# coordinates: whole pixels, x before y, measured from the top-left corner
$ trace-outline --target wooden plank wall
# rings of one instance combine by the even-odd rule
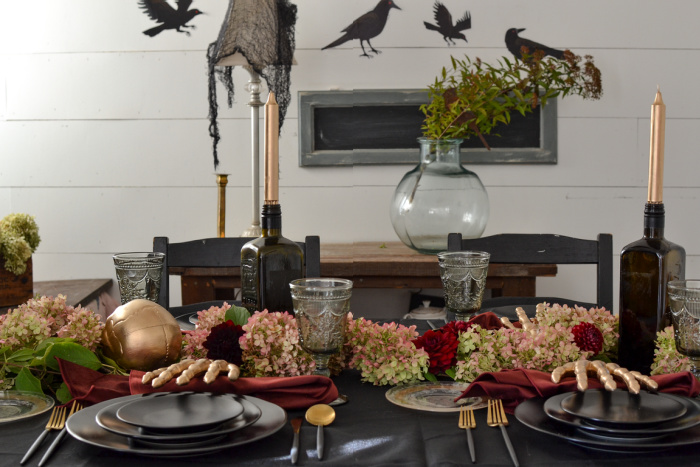
[[[388,213],[393,189],[410,166],[303,168],[298,167],[297,90],[420,88],[431,82],[453,53],[491,61],[508,54],[502,38],[509,27],[526,27],[523,36],[583,54],[592,54],[603,74],[604,98],[596,103],[573,97],[559,101],[559,164],[552,166],[483,165],[475,168],[489,191],[492,213],[485,235],[506,232],[548,232],[592,238],[599,232],[613,233],[615,252],[641,235],[643,206],[646,194],[650,105],[660,84],[667,107],[665,200],[667,207],[667,236],[688,249],[688,276],[700,276],[698,149],[700,145],[700,93],[696,92],[700,60],[700,3],[690,0],[632,0],[575,2],[570,0],[443,0],[456,18],[469,8],[474,28],[466,33],[469,43],[447,48],[439,35],[424,28],[421,21],[433,19],[431,0],[397,0],[402,11],[392,10],[385,30],[372,44],[383,53],[371,60],[361,57],[358,41],[321,52],[352,20],[375,6],[375,0],[298,0],[297,62],[292,74],[293,98],[281,138],[281,191],[285,234],[293,239],[317,233],[324,242],[395,241]],[[191,37],[168,30],[151,39],[140,32],[153,25],[134,0],[0,0],[5,25],[0,30],[0,217],[12,211],[35,214],[43,239],[34,260],[35,280],[113,277],[112,252],[150,249],[153,235],[168,235],[175,241],[212,236],[216,233],[216,192],[207,117],[206,45],[216,38],[228,3],[223,0],[195,0],[193,5],[206,13],[194,19]],[[220,88],[221,172],[232,174],[227,191],[227,234],[236,236],[250,224],[250,143],[245,70],[233,73],[237,91],[235,108],[227,109]],[[588,299],[593,281],[563,267],[559,278],[540,282],[541,293]]]

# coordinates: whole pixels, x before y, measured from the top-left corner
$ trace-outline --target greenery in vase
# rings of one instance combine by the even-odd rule
[[[492,129],[500,123],[509,124],[511,119],[511,112],[516,111],[523,115],[530,112],[540,104],[544,106],[548,99],[559,96],[578,95],[586,99],[599,99],[602,93],[601,71],[593,64],[593,57],[587,55],[583,59],[566,49],[563,60],[545,57],[540,50],[531,55],[524,51],[523,60],[502,58],[495,67],[478,59],[472,60],[468,57],[462,60],[451,57],[452,70],[443,68],[441,74],[429,88],[429,103],[420,107],[426,117],[422,128],[424,137],[435,139],[467,138],[478,135],[485,147],[490,148],[483,136],[491,133]]]
[[[27,262],[40,243],[40,237],[38,231],[38,227],[33,216],[25,214],[9,214],[0,221],[0,258],[5,260],[5,269],[16,275],[22,275],[26,270],[27,266]]]

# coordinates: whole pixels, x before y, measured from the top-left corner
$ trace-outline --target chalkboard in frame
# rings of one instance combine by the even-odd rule
[[[428,101],[427,91],[422,89],[400,90],[298,91],[300,166],[324,166],[366,164],[416,164],[419,160],[418,144],[415,140],[421,136],[421,127],[424,116],[419,107]],[[550,99],[545,107],[536,109],[524,117],[515,112],[509,125],[498,126],[486,138],[492,148],[488,151],[477,137],[463,141],[461,149],[461,159],[464,164],[557,164],[557,99]]]

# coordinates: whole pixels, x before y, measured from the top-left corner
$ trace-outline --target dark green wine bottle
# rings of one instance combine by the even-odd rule
[[[282,236],[281,221],[281,209],[279,204],[265,204],[262,209],[261,225],[262,229],[262,236],[245,244],[241,251],[241,273],[242,305],[251,312],[266,310],[271,311],[287,311],[293,315],[293,308],[290,289],[289,285],[290,281],[304,277],[303,272],[303,252],[298,244]]]
[[[663,203],[647,203],[645,209],[643,238],[624,247],[621,253],[620,272],[620,319],[619,364],[626,368],[648,374],[654,357],[656,333],[671,324],[667,286],[668,281],[685,279],[685,249],[664,238],[665,211]]]

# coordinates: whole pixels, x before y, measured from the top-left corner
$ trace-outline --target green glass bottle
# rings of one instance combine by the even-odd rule
[[[624,247],[620,259],[619,347],[618,358],[620,365],[628,369],[648,374],[654,358],[656,334],[671,324],[667,283],[672,280],[681,280],[685,278],[685,250],[664,238],[665,218],[665,210],[663,202],[663,176],[664,156],[665,108],[660,91],[657,90],[651,113],[651,129],[648,197],[644,213],[644,231],[643,238]]]
[[[670,280],[682,280],[685,276],[685,249],[664,238],[664,204],[647,203],[645,207],[644,228],[644,237],[624,247],[621,253],[620,272],[620,319],[619,364],[627,369],[649,374],[654,357],[656,333],[671,324],[667,285]]]
[[[279,143],[278,106],[273,92],[270,92],[265,108],[265,157],[264,161],[265,183],[265,199],[262,209],[261,224],[262,236],[247,243],[241,248],[241,275],[242,305],[252,313],[267,310],[271,312],[286,311],[293,315],[293,306],[289,282],[304,277],[304,258],[300,246],[282,236],[282,225],[281,208],[279,202]]]
[[[282,236],[281,221],[281,208],[279,204],[265,204],[262,209],[261,225],[262,229],[262,236],[247,243],[241,250],[241,269],[242,305],[251,312],[266,310],[271,311],[287,311],[293,313],[292,299],[289,284],[292,280],[303,278],[303,252],[298,244]]]

